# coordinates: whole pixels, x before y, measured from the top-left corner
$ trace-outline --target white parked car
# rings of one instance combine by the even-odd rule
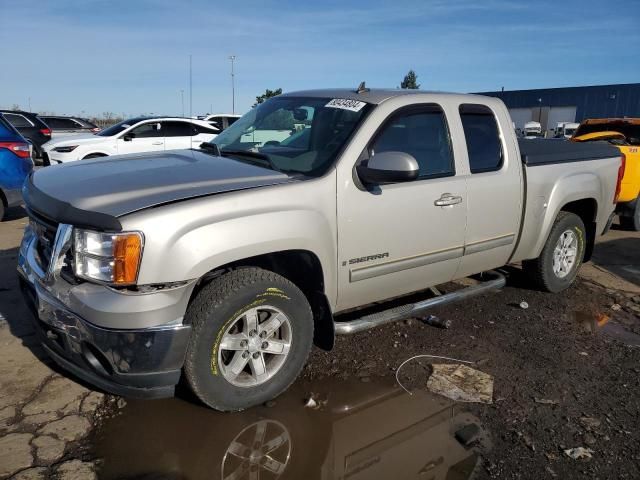
[[[176,117],[139,117],[123,121],[101,131],[94,135],[78,135],[48,142],[43,147],[44,153],[52,164],[113,155],[181,149],[199,148],[200,144],[211,140],[217,136],[217,130],[205,121]]]
[[[230,126],[238,119],[242,116],[241,115],[235,114],[206,114],[202,119],[217,129],[221,132]]]

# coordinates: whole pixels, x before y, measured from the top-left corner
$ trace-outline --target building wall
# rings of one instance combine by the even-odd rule
[[[640,83],[634,84],[625,84],[594,86],[505,91],[487,92],[479,93],[484,95],[501,98],[510,110],[515,110],[514,115],[517,127],[520,119],[526,117],[526,108],[531,110],[531,120],[540,121],[545,129],[551,129],[555,128],[556,117],[563,119],[557,121],[574,121],[579,122],[586,118],[627,117],[640,117]],[[575,118],[562,118],[571,114],[573,108],[575,108]]]

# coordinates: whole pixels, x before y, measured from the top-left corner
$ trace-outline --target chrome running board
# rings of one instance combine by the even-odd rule
[[[342,322],[334,322],[335,335],[346,335],[361,332],[382,325],[396,321],[413,317],[430,308],[459,301],[493,290],[499,289],[505,286],[506,282],[505,276],[496,271],[483,272],[483,277],[489,277],[489,279],[481,283],[464,288],[460,290],[438,296],[422,301],[393,308],[380,312],[364,316],[354,320]]]

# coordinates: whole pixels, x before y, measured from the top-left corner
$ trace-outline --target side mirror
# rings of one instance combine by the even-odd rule
[[[379,153],[374,155],[364,164],[358,165],[356,168],[357,173],[362,182],[366,184],[372,184],[393,183],[411,181],[417,179],[419,174],[419,166],[417,161],[412,155],[402,152],[389,151]]]
[[[132,140],[135,136],[135,134],[133,133],[130,133],[126,134],[122,137],[123,141],[127,142],[132,141]]]

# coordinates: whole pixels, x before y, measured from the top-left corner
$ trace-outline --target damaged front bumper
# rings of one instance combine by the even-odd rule
[[[104,286],[84,283],[77,285],[68,282],[60,275],[64,245],[61,231],[71,226],[59,225],[57,231],[49,268],[43,268],[36,249],[39,238],[29,226],[25,232],[18,259],[21,291],[34,317],[35,328],[45,350],[60,366],[89,383],[108,392],[133,398],[158,398],[172,396],[179,380],[190,333],[190,326],[182,324],[182,317],[175,318],[175,313],[185,307],[194,285],[190,283],[168,292],[138,294],[124,293]],[[110,328],[95,323],[98,322],[114,325],[128,325],[139,328]],[[157,324],[146,326],[153,318]],[[168,321],[173,315],[174,321]]]

